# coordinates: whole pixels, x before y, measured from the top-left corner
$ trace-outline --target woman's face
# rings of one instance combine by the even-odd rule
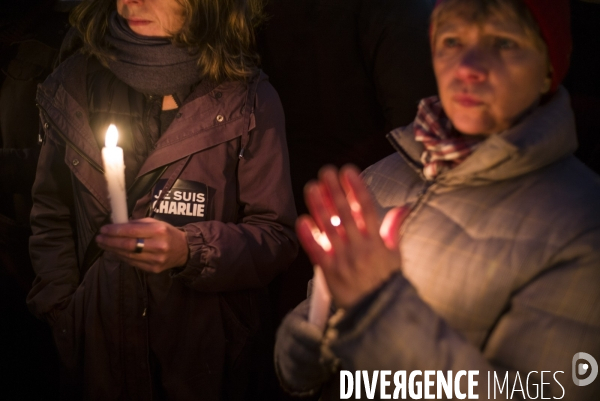
[[[444,110],[456,129],[465,134],[491,134],[500,132],[509,128],[526,112],[537,105],[542,94],[548,91],[551,82],[546,54],[536,46],[535,40],[514,20],[491,17],[482,24],[470,23],[459,17],[452,17],[437,27],[433,45],[433,63],[440,97]]]
[[[180,30],[184,21],[184,7],[176,0],[117,0],[117,13],[126,19],[131,30],[140,35],[145,36],[166,37],[171,36]]]

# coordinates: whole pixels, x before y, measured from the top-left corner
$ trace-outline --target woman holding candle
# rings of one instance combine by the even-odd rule
[[[350,380],[340,381],[339,370],[349,370],[365,396],[365,387],[355,371],[367,371],[371,382],[377,369],[376,396],[391,395],[397,387],[395,372],[406,371],[400,395],[405,399],[449,398],[510,399],[539,399],[594,400],[600,393],[600,382],[580,373],[594,364],[578,359],[581,351],[600,359],[600,212],[600,178],[571,155],[576,147],[575,128],[567,91],[559,85],[568,67],[570,48],[568,0],[443,0],[438,2],[431,21],[431,47],[439,96],[422,100],[414,124],[390,132],[389,139],[398,152],[366,169],[361,180],[355,168],[322,169],[318,182],[308,184],[305,193],[311,216],[300,217],[297,226],[298,237],[314,263],[320,265],[338,311],[329,320],[325,333],[307,321],[308,302],[304,302],[284,320],[276,341],[276,368],[283,385],[291,392],[307,394],[323,388],[323,399],[339,399],[341,386],[347,394]],[[456,375],[461,371],[476,371],[476,384],[469,392],[466,379]],[[331,250],[325,249],[314,239],[321,230],[328,236]],[[425,371],[452,381],[449,393]],[[387,210],[386,220],[381,233],[379,216]],[[381,392],[383,379],[390,385]],[[351,385],[351,399],[358,394]]]
[[[34,189],[30,250],[37,277],[27,300],[31,311],[51,324],[65,374],[65,397],[91,399],[240,399],[252,396],[264,380],[261,368],[263,347],[264,287],[293,259],[297,246],[292,227],[295,215],[290,184],[283,115],[277,94],[256,67],[257,56],[252,50],[252,26],[261,19],[260,0],[84,0],[71,16],[83,49],[64,61],[37,91],[44,139]],[[118,129],[117,149],[122,148],[128,197],[128,223],[110,224],[112,190],[108,188],[104,173],[111,165],[106,134],[111,123]],[[96,244],[104,251],[91,258]],[[107,144],[105,164],[100,153]]]

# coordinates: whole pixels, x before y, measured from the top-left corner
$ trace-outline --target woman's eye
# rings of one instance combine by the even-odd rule
[[[515,49],[518,47],[517,43],[513,40],[506,38],[498,37],[494,39],[494,47],[501,50],[506,50]]]
[[[460,45],[458,38],[450,37],[446,37],[448,38],[444,38],[442,42],[443,46],[447,48],[452,48],[456,47]]]

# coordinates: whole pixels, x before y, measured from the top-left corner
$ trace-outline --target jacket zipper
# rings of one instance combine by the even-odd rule
[[[436,182],[436,180],[427,180],[424,175],[422,170],[423,166],[415,162],[404,150],[389,133],[386,137],[392,146],[402,157],[419,175],[424,182],[424,185],[417,195],[417,199],[410,206],[409,214],[406,217],[400,229],[400,235],[402,236],[406,230],[406,228],[414,216],[417,211],[423,203],[426,196],[429,192],[429,190]]]
[[[423,173],[423,165],[414,161],[393,137],[391,134],[387,134],[386,137],[388,141],[392,146],[401,156],[419,175],[424,181],[427,181]]]
[[[424,202],[425,197],[429,194],[429,190],[435,183],[435,181],[426,181],[423,187],[417,195],[417,200],[410,205],[409,213],[406,217],[405,220],[401,226],[400,231],[400,236],[402,236],[406,230],[406,229],[410,222],[414,217],[417,211]]]
[[[94,168],[101,173],[104,174],[103,168],[90,158],[75,145],[69,140],[67,136],[63,134],[57,126],[49,116],[46,110],[40,105],[38,107],[42,112],[46,120],[51,126],[54,130],[65,142],[67,144],[77,153],[84,159]]]

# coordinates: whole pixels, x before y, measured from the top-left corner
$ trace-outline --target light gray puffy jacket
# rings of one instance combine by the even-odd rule
[[[522,122],[501,134],[491,136],[463,163],[429,183],[423,178],[419,161],[423,146],[414,140],[412,126],[391,132],[389,138],[399,151],[365,170],[364,178],[382,211],[398,205],[411,205],[413,210],[401,228],[402,273],[395,276],[339,319],[334,318],[323,336],[306,321],[307,301],[287,316],[278,333],[275,361],[282,386],[298,394],[314,392],[324,385],[323,399],[336,399],[340,386],[338,370],[443,370],[479,370],[478,383],[479,399],[487,399],[487,375],[496,373],[501,381],[508,370],[508,389],[495,398],[510,397],[518,371],[524,393],[517,384],[513,399],[525,398],[528,373],[534,371],[529,378],[529,394],[533,398],[543,370],[544,396],[573,400],[600,400],[600,379],[585,387],[576,386],[572,379],[572,357],[579,352],[586,352],[600,362],[600,178],[571,155],[577,146],[574,121],[567,92],[562,87],[550,102],[538,108]]]

